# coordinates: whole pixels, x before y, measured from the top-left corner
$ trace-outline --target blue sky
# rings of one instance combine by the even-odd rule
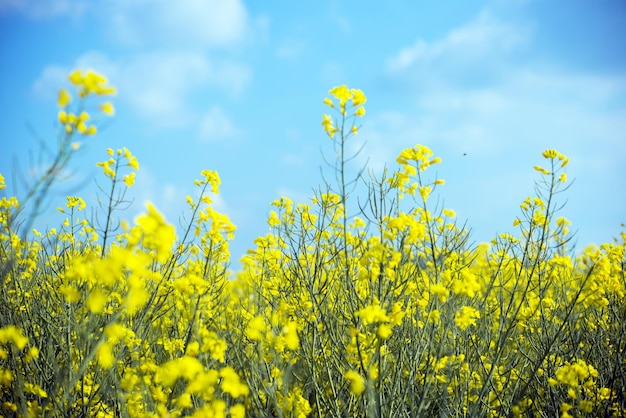
[[[56,92],[73,68],[92,68],[106,75],[117,89],[115,118],[89,140],[72,164],[74,179],[56,188],[41,223],[54,221],[54,208],[63,204],[66,193],[84,195],[89,206],[95,207],[95,178],[102,175],[94,163],[106,159],[105,148],[128,147],[142,164],[132,194],[136,204],[121,217],[132,219],[149,199],[176,225],[185,208],[185,196],[195,192],[193,181],[203,169],[217,170],[223,180],[216,208],[228,214],[238,228],[232,248],[234,262],[258,236],[269,231],[265,221],[271,201],[283,195],[305,203],[320,182],[321,151],[329,153],[332,148],[320,125],[328,89],[340,84],[363,90],[368,99],[362,130],[352,144],[355,149],[366,143],[354,168],[366,163],[378,173],[386,165],[392,167],[399,151],[419,143],[429,146],[444,161],[436,167],[437,175],[447,181],[437,194],[445,206],[455,210],[460,221],[467,220],[476,242],[487,241],[500,232],[510,232],[522,200],[533,193],[533,183],[539,176],[532,165],[544,163],[540,152],[553,147],[571,158],[567,176],[575,182],[561,199],[568,202],[561,214],[571,220],[579,246],[613,240],[626,216],[626,3],[616,0],[558,2],[533,0],[436,1],[392,0],[385,2],[342,1],[136,0],[0,0],[0,31],[2,143],[0,170],[10,183],[18,170],[41,164],[36,137],[55,145]]]

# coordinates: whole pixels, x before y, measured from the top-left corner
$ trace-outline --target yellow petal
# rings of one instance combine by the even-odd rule
[[[69,93],[64,89],[60,89],[58,95],[58,99],[57,103],[59,107],[65,107],[70,104],[71,98],[71,97]]]

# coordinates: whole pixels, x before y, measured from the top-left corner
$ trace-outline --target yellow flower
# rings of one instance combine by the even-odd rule
[[[266,328],[264,320],[262,316],[258,316],[249,322],[249,323],[245,331],[247,337],[252,340],[261,340],[264,336]]]
[[[283,334],[287,347],[291,350],[295,350],[300,347],[300,343],[299,338],[297,332],[297,325],[295,321],[290,321],[283,329]]]
[[[221,180],[217,171],[211,170],[204,170],[200,172],[202,173],[200,174],[204,176],[204,181],[205,183],[209,183],[211,186],[211,192],[217,194],[219,191],[219,185],[221,184]]]
[[[556,157],[557,155],[557,151],[553,149],[547,149],[549,150],[545,150],[542,154],[543,157],[547,159],[552,159]]]
[[[359,395],[364,392],[365,388],[365,380],[360,374],[353,370],[350,370],[345,373],[344,377],[350,382],[350,392],[355,395]]]
[[[439,299],[443,304],[447,299],[449,295],[449,291],[444,285],[440,284],[432,284],[430,288],[430,292],[434,295],[439,297]]]
[[[149,294],[145,288],[143,280],[134,275],[129,278],[130,288],[126,298],[126,308],[130,314],[137,312],[141,308],[143,307],[148,300]],[[167,257],[163,258],[164,256],[158,248],[157,251],[157,260],[163,263]]]
[[[183,357],[172,360],[164,364],[157,373],[157,381],[160,381],[165,387],[172,387],[177,380],[182,377],[192,382],[202,371],[203,367],[201,362],[197,358],[186,356]]]
[[[391,336],[392,332],[392,331],[391,327],[387,324],[380,324],[378,328],[377,333],[380,338],[384,340],[390,337],[388,336]]]
[[[231,406],[229,410],[230,418],[244,418],[245,416],[245,407],[241,404],[238,404]]]
[[[463,306],[460,311],[455,314],[454,320],[456,324],[461,330],[465,330],[471,325],[476,325],[476,319],[480,318],[480,313],[475,309],[469,306]]]
[[[364,325],[368,325],[373,323],[384,322],[388,322],[390,319],[385,310],[377,303],[376,304],[368,306],[362,309],[355,314],[362,319]]]
[[[343,85],[332,88],[329,92],[329,93],[339,100],[341,108],[345,108],[346,101],[352,97],[352,95],[347,86]]]
[[[115,361],[115,357],[113,354],[111,343],[105,342],[98,347],[96,354],[97,361],[100,366],[105,369],[110,369],[114,365]]]
[[[28,337],[24,336],[22,330],[13,325],[8,326],[0,329],[0,344],[5,344],[11,342],[20,350],[24,349],[24,348],[28,342]]]
[[[2,190],[6,188],[6,185],[4,176],[1,173],[0,176],[0,190]]]
[[[130,335],[131,336],[135,334],[123,325],[119,323],[112,323],[105,328],[104,332],[106,336],[108,341],[112,344],[116,344],[121,341],[125,338]]]
[[[351,89],[353,105],[356,106],[366,103],[367,99],[363,92],[361,90],[357,89]]]
[[[86,125],[85,125],[83,121],[80,121],[77,125],[76,127],[79,132],[84,135],[87,134],[88,134],[88,129]]]
[[[420,195],[425,202],[428,198],[432,190],[432,188],[428,186],[423,186],[419,188],[419,191]]]
[[[176,402],[176,404],[177,408],[181,410],[184,409],[192,407],[193,403],[192,402],[191,395],[188,393],[184,393],[179,396],[179,397]]]
[[[217,361],[225,362],[225,354],[227,347],[226,342],[219,338],[219,336],[213,332],[208,331],[204,330],[201,335],[202,335],[202,344],[201,351],[210,353],[211,358]]]
[[[31,394],[41,398],[47,398],[48,396],[44,389],[39,386],[40,385],[26,382],[28,383],[24,383],[24,391]]]
[[[57,102],[58,106],[63,108],[67,106],[68,106],[71,101],[71,97],[69,93],[64,89],[60,89],[62,90],[59,90]]]
[[[365,115],[365,109],[362,107],[359,108],[354,112],[355,116],[361,116],[361,117]]]
[[[68,116],[66,112],[64,111],[60,111],[58,115],[58,119],[62,124],[66,124],[68,121]]]
[[[105,293],[97,289],[91,292],[86,302],[88,307],[92,313],[98,314],[103,312],[105,306],[107,301],[107,297]]]
[[[170,256],[172,251],[172,246],[176,238],[175,228],[172,225],[168,224],[163,216],[155,207],[151,202],[146,203],[148,213],[138,216],[136,222],[140,226],[144,233],[144,241],[143,243],[145,248],[153,249],[157,250],[156,259],[163,264]]]
[[[131,156],[128,161],[127,165],[137,171],[139,170],[139,163],[136,157],[135,156]]]
[[[455,218],[456,216],[456,214],[454,210],[448,209],[443,209],[442,213],[443,213],[444,216],[451,218]]]
[[[334,125],[332,118],[328,115],[324,114],[322,123],[321,123],[328,135],[332,138],[337,131],[337,129]]]
[[[68,78],[70,82],[76,86],[78,86],[82,84],[83,77],[82,76],[82,72],[79,70],[74,70],[69,76]]]
[[[91,70],[89,70],[85,73],[82,84],[89,90],[95,90],[101,85],[107,83],[107,79],[103,76]]]
[[[221,386],[223,391],[231,395],[232,397],[237,398],[243,396],[247,396],[249,392],[248,386],[240,381],[239,376],[233,368],[228,366],[220,370],[220,376],[222,377]]]
[[[69,209],[76,207],[78,207],[78,211],[80,211],[86,208],[86,204],[84,200],[82,198],[75,196],[68,196],[66,197],[67,201],[66,206]]]
[[[79,301],[81,297],[81,295],[79,291],[73,287],[66,285],[62,285],[59,290],[65,297],[66,302],[71,303],[75,303]]]
[[[325,104],[332,108],[334,108],[334,104],[329,98],[325,98],[323,102]]]
[[[108,102],[106,102],[101,105],[100,106],[100,110],[102,110],[106,115],[110,116],[114,115],[115,111],[114,107],[113,107],[112,103]]]
[[[434,324],[438,324],[440,320],[441,313],[439,310],[435,309],[433,309],[428,315],[428,321]]]
[[[114,161],[112,158],[106,161],[96,163],[97,167],[102,167],[105,175],[106,176],[112,179],[114,178],[116,174],[115,170],[110,167],[115,164],[115,159]]]
[[[26,355],[25,359],[28,363],[29,362],[39,357],[39,349],[36,347],[30,347]]]
[[[280,220],[276,211],[272,210],[271,209],[269,217],[267,220],[267,222],[270,226],[274,228],[280,225]]]
[[[123,180],[127,187],[132,187],[130,186],[134,185],[135,179],[135,174],[136,173],[132,172],[125,176],[124,176]]]

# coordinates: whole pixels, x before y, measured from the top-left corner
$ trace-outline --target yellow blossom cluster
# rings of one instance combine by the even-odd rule
[[[355,136],[358,132],[358,128],[354,121],[357,117],[362,117],[366,114],[363,105],[368,100],[361,90],[355,89],[349,89],[346,85],[341,85],[330,89],[329,94],[335,98],[338,102],[341,118],[338,122],[329,115],[325,114],[323,116],[322,125],[328,136],[332,139],[337,132],[343,129],[346,121],[347,111],[346,109],[349,104],[354,110],[351,115],[353,123],[350,125],[349,132]],[[336,103],[330,98],[325,98],[323,103],[332,108],[336,108]]]
[[[81,111],[75,112],[69,110],[69,107],[72,102],[72,95],[65,89],[60,89],[58,95],[57,104],[61,109],[58,115],[58,120],[63,126],[66,133],[71,134],[76,131],[84,135],[94,135],[97,131],[96,125],[88,123],[91,118],[88,112],[80,109],[84,109],[84,104],[80,102],[78,109]],[[108,86],[108,82],[105,77],[93,71],[84,71],[76,70],[70,74],[69,81],[75,86],[78,95],[80,99],[85,99],[91,96],[103,96],[115,94],[115,88]],[[106,115],[110,116],[114,114],[114,110],[113,105],[109,102],[105,102],[100,105],[100,110]]]

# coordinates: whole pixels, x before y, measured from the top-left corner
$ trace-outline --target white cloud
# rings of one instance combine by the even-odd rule
[[[200,54],[188,53],[155,52],[137,55],[130,61],[120,66],[120,78],[118,87],[121,95],[130,103],[135,111],[142,116],[154,120],[157,124],[179,126],[188,123],[189,116],[186,101],[187,95],[193,90],[205,84],[210,76],[210,64],[206,58]]]
[[[78,18],[85,12],[88,2],[81,0],[0,0],[0,14],[10,12],[16,12],[34,20],[39,20],[50,19],[64,16],[68,16],[72,18]]]
[[[543,146],[561,146],[574,150],[580,144],[601,140],[596,130],[603,130],[602,142],[615,144],[623,149],[622,118],[625,108],[616,105],[626,92],[626,77],[608,77],[601,75],[574,73],[553,63],[549,65],[523,61],[518,53],[532,43],[532,29],[519,23],[502,21],[484,11],[470,23],[452,30],[445,37],[428,42],[420,38],[414,45],[400,50],[387,62],[387,73],[389,81],[411,97],[412,107],[395,116],[394,124],[386,120],[387,114],[374,121],[374,132],[369,136],[374,143],[378,138],[388,144],[391,138],[410,136],[456,152],[492,155]],[[386,124],[395,127],[392,136],[383,131]]]
[[[45,67],[39,77],[32,85],[31,91],[37,99],[44,100],[53,100],[56,96],[58,89],[69,85],[68,76],[73,69],[92,70],[104,75],[114,84],[118,77],[119,67],[105,55],[96,51],[91,51],[82,55],[78,58],[73,66],[66,66],[53,64]]]
[[[613,149],[616,155],[626,155],[626,122],[624,105],[615,105],[626,96],[626,78],[570,74],[564,71],[550,73],[529,69],[510,69],[507,79],[492,86],[481,88],[451,86],[441,83],[438,89],[427,89],[416,94],[411,106],[401,111],[383,112],[366,120],[360,136],[368,144],[360,160],[370,157],[370,165],[379,168],[386,162],[390,162],[401,149],[419,143],[427,144],[439,152],[461,155],[464,151],[474,156],[492,157],[504,155],[508,159],[515,155],[538,153],[548,147],[560,149],[564,153],[575,153],[583,165],[597,153]]]
[[[73,68],[93,69],[107,76],[111,84],[119,90],[117,100],[128,103],[135,112],[142,117],[151,120],[155,125],[169,127],[179,127],[196,121],[200,116],[190,105],[191,96],[210,89],[218,89],[231,96],[239,95],[251,81],[251,71],[247,66],[226,60],[211,60],[203,52],[181,52],[159,51],[138,54],[127,60],[114,60],[98,52],[90,52],[79,57],[72,67],[53,65],[44,68],[41,75],[34,83],[32,89],[36,96],[46,99],[53,98],[60,86],[67,84],[67,75]]]
[[[423,85],[428,83],[432,84],[443,79],[447,82],[456,81],[481,81],[499,76],[502,69],[500,64],[508,59],[511,52],[518,50],[527,43],[532,32],[529,27],[509,22],[501,22],[485,11],[474,20],[465,25],[450,31],[445,37],[429,42],[421,38],[417,39],[413,45],[403,48],[387,61],[387,73],[403,82]]]
[[[191,94],[197,94],[203,90],[211,88],[221,89],[230,95],[238,95],[250,81],[250,70],[244,65],[227,61],[212,61],[206,55],[196,52],[163,52],[145,53],[137,56],[121,68],[120,91],[140,115],[167,126],[183,126],[198,117],[188,103]]]
[[[33,84],[31,89],[32,93],[37,99],[44,100],[53,100],[56,96],[58,89],[67,83],[67,78],[69,70],[70,69],[55,65],[51,65],[44,68],[40,76]]]
[[[205,141],[209,142],[235,138],[241,134],[241,130],[237,128],[228,115],[219,107],[213,107],[201,117],[200,124],[200,129],[199,133],[201,141]]]
[[[368,113],[361,134],[355,139],[368,142],[357,164],[369,159],[369,165],[379,170],[385,164],[392,164],[400,150],[422,142],[443,158],[443,165],[433,167],[447,182],[442,191],[447,197],[446,206],[465,211],[460,215],[484,234],[481,239],[496,231],[510,230],[510,223],[518,213],[518,204],[523,197],[533,193],[532,182],[538,178],[531,166],[544,163],[541,153],[545,148],[555,148],[571,158],[567,177],[578,179],[560,202],[569,201],[563,215],[571,213],[574,223],[596,212],[617,219],[616,207],[623,207],[623,198],[614,190],[615,178],[624,178],[626,172],[626,74],[612,75],[576,72],[555,62],[537,62],[524,59],[524,49],[532,44],[532,29],[514,22],[499,21],[495,16],[483,13],[480,17],[438,39],[427,41],[422,39],[392,55],[386,66],[387,83],[406,105],[402,110]],[[596,228],[581,237],[581,244],[586,244],[592,234],[605,233],[606,227],[596,220],[586,219]],[[353,150],[362,142],[354,142]]]
[[[117,0],[100,3],[107,9],[105,14],[110,34],[122,44],[143,46],[150,45],[184,45],[188,47],[230,47],[243,41],[252,26],[246,8],[241,0],[181,0],[177,1],[163,0]]]

